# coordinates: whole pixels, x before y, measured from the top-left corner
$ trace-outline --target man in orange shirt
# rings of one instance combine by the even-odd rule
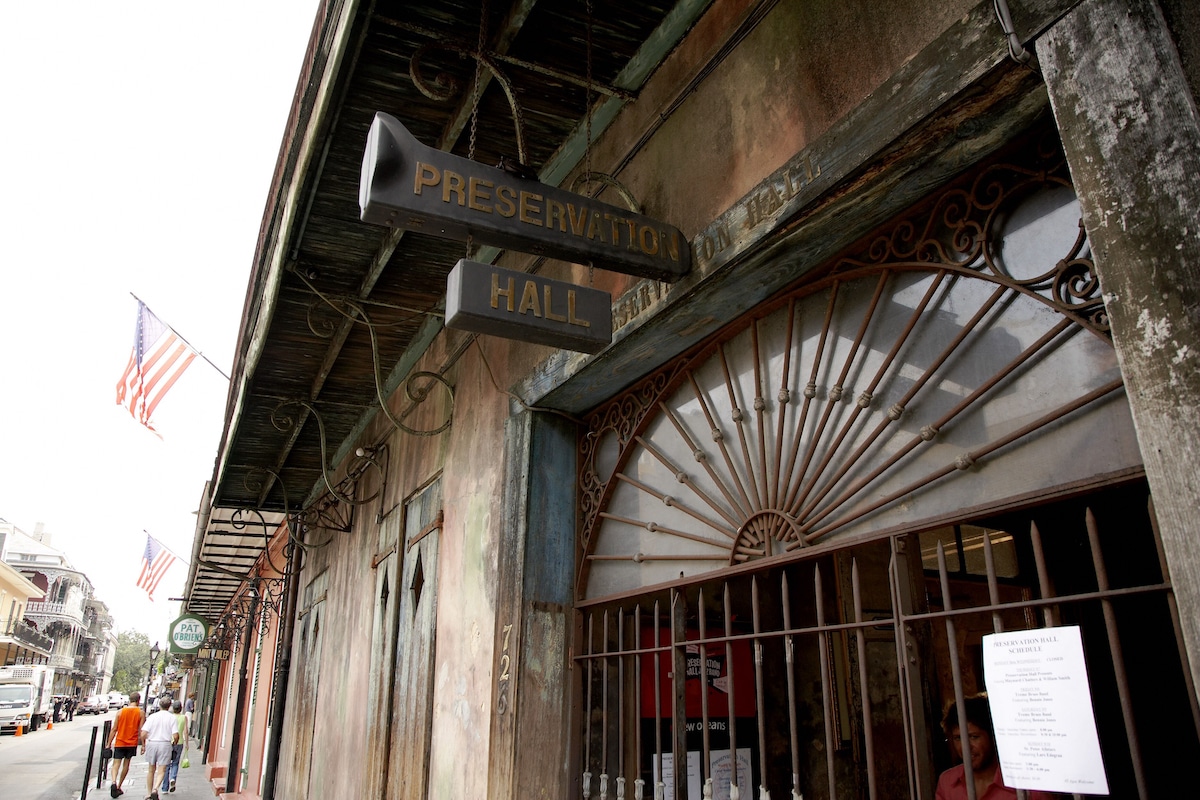
[[[108,747],[112,748],[112,763],[110,767],[110,776],[113,780],[110,790],[111,797],[116,798],[123,794],[123,783],[128,773],[131,759],[137,755],[140,731],[143,721],[143,713],[140,707],[140,693],[134,692],[129,697],[129,703],[119,711],[109,737]]]

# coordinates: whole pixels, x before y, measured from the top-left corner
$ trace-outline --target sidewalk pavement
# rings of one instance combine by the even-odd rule
[[[201,762],[202,754],[197,740],[192,738],[188,751],[190,763],[190,768],[179,770],[174,793],[160,793],[160,800],[212,800],[216,797],[212,785],[205,777],[206,770]],[[140,755],[131,760],[129,772],[124,783],[124,793],[120,800],[140,800],[146,797],[146,779],[148,767],[144,757]],[[96,789],[94,777],[88,789],[88,800],[109,800],[111,780],[107,777],[101,787]]]

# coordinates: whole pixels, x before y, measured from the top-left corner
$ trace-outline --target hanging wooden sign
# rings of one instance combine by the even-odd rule
[[[619,272],[674,283],[690,270],[691,247],[678,229],[659,221],[495,167],[491,167],[422,144],[395,118],[379,111],[370,128],[360,176],[359,198],[361,220],[465,242],[469,236],[479,243],[595,266]]]
[[[599,352],[612,341],[611,297],[607,292],[478,262],[461,259],[448,276],[445,326],[449,328],[492,335],[589,353]]]

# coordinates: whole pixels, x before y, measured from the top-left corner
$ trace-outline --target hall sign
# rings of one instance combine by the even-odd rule
[[[201,645],[208,637],[209,627],[207,620],[195,614],[185,614],[171,623],[169,634],[169,652],[176,654],[194,654],[200,649]]]
[[[362,220],[452,240],[473,241],[666,282],[676,282],[690,270],[691,247],[679,230],[665,223],[495,167],[491,167],[422,144],[395,118],[379,111],[370,128],[360,176],[359,199]]]
[[[445,326],[449,328],[498,336],[589,353],[599,352],[611,342],[612,332],[611,297],[607,292],[478,262],[461,259],[448,276]]]

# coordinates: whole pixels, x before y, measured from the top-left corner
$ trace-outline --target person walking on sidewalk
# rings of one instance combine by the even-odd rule
[[[163,777],[171,762],[172,747],[179,739],[178,724],[174,715],[169,712],[172,700],[168,697],[164,697],[159,701],[160,711],[150,715],[142,725],[140,740],[148,766],[147,779],[147,800],[159,800],[159,794],[156,787]]]
[[[131,760],[137,753],[143,717],[140,705],[140,694],[135,692],[130,695],[130,704],[119,711],[108,739],[107,746],[112,749],[112,761],[110,774],[113,780],[110,789],[111,798],[116,798],[123,794],[123,783],[128,773]]]
[[[184,704],[184,711],[187,721],[188,736],[191,736],[193,718],[196,704],[195,700],[196,692],[190,692],[187,697]]]
[[[160,787],[160,792],[174,792],[176,788],[176,782],[183,752],[187,741],[187,718],[182,712],[182,706],[178,700],[173,700],[170,710],[176,721],[178,735],[176,743],[172,745],[172,756],[171,761],[163,777]]]

